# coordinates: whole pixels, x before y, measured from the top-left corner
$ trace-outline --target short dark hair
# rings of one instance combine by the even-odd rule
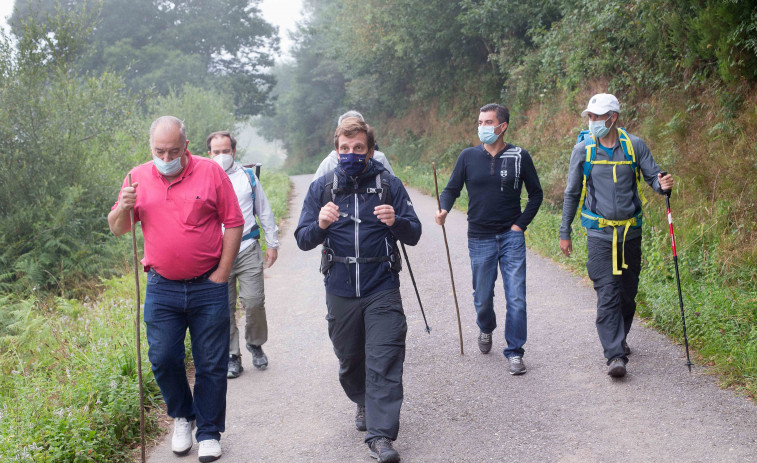
[[[220,138],[225,137],[230,139],[232,150],[236,150],[236,146],[237,142],[233,135],[227,131],[219,131],[211,133],[207,138],[206,141],[207,148],[209,152],[211,149],[210,145],[212,140],[216,138]]]
[[[356,117],[345,117],[338,126],[334,135],[334,144],[337,151],[339,150],[339,137],[343,135],[349,138],[353,137],[362,132],[366,134],[367,142],[367,147],[369,151],[374,149],[375,145],[375,133],[372,127],[367,124],[363,120]]]
[[[504,106],[500,105],[496,103],[487,104],[480,108],[480,112],[484,112],[495,111],[497,119],[500,124],[505,123],[509,124],[509,120],[510,114],[508,108]]]

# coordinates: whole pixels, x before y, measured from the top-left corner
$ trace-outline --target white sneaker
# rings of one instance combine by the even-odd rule
[[[185,418],[174,418],[174,430],[172,440],[172,450],[176,455],[183,456],[187,454],[191,450],[192,444],[192,430],[194,427],[194,421],[189,421]]]
[[[214,439],[207,440],[199,441],[199,447],[198,454],[200,462],[205,463],[215,461],[221,457],[222,453],[219,441]]]

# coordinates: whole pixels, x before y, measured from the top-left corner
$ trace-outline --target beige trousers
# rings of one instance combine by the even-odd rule
[[[238,255],[229,277],[230,336],[229,355],[240,355],[239,330],[236,322],[237,294],[245,313],[245,343],[259,346],[265,343],[268,337],[268,331],[265,310],[265,303],[262,250],[258,240],[254,240],[253,244]]]

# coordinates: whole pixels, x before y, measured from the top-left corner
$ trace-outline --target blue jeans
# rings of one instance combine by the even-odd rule
[[[173,418],[182,417],[191,420],[196,419],[196,438],[198,442],[207,439],[220,439],[220,433],[225,430],[227,375],[229,348],[229,323],[228,286],[226,282],[219,284],[205,278],[187,282],[168,280],[151,270],[148,274],[144,312],[144,317],[149,348],[148,354],[154,376],[166,403],[168,415]],[[188,383],[185,368],[185,351],[184,342],[187,328],[189,328],[195,371],[194,398]]]
[[[495,282],[497,278],[497,268],[498,264],[502,275],[506,301],[505,338],[508,346],[502,351],[506,357],[523,356],[524,352],[523,346],[527,338],[526,285],[526,256],[525,237],[523,232],[511,230],[501,234],[485,238],[468,238],[468,245],[471,262],[474,305],[477,313],[477,325],[483,333],[492,333],[497,326],[493,303]]]

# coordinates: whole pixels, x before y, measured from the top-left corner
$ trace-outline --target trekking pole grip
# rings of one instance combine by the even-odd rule
[[[670,198],[672,190],[662,190],[664,195]],[[660,173],[661,176],[664,177],[669,173],[663,169]]]

